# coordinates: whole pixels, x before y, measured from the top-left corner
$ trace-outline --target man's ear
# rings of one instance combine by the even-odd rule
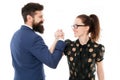
[[[33,17],[29,15],[27,15],[27,21],[33,22],[31,21],[33,21]]]

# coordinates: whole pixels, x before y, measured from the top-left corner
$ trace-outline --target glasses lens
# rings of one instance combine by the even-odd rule
[[[75,25],[72,25],[73,30],[74,29],[77,29],[79,27]]]

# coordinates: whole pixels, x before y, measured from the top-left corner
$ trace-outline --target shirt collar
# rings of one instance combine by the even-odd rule
[[[34,29],[32,27],[26,24],[24,24],[25,26],[31,28],[29,29]]]

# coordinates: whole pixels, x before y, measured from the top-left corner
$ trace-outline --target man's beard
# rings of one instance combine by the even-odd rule
[[[37,24],[33,23],[33,27],[32,25],[34,31],[38,32],[42,34],[44,33],[44,26],[42,25],[43,21],[42,21],[38,23]]]

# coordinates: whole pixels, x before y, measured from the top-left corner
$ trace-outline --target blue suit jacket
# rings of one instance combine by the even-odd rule
[[[44,70],[43,67],[43,63],[52,68],[56,68],[58,63],[62,56],[62,52],[64,51],[65,43],[62,41],[58,41],[57,43],[54,51],[53,54],[51,54],[43,40],[42,37],[41,37],[34,32],[33,30],[28,27],[24,26],[22,26],[14,35],[11,41],[11,45],[10,45],[12,57],[12,61],[15,72],[14,80],[45,80]]]

